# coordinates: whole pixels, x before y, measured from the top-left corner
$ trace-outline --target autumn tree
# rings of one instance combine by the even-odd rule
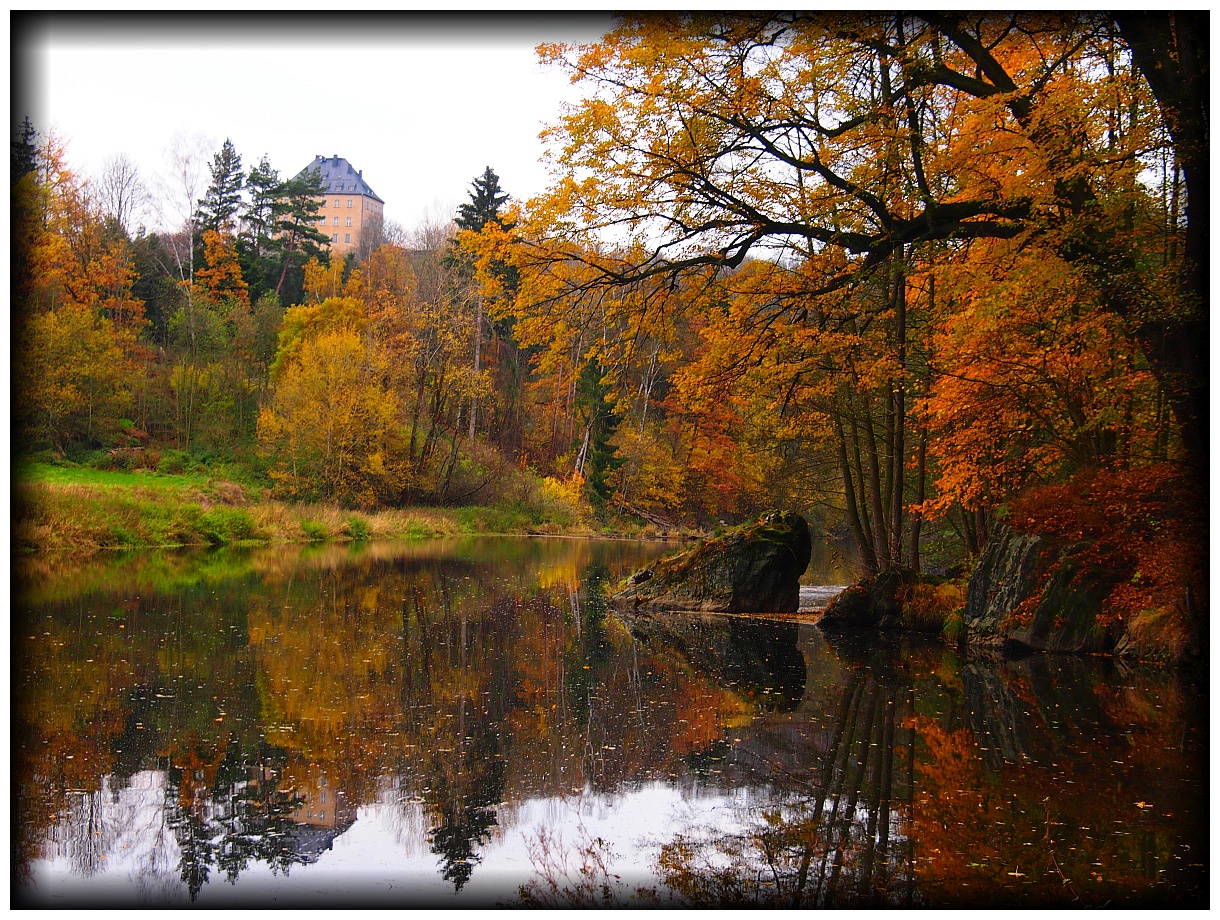
[[[29,273],[16,328],[15,382],[22,395],[18,419],[31,444],[49,445],[57,450],[114,443],[122,429],[121,419],[132,402],[132,363],[137,337],[144,327],[143,303],[132,293],[133,265],[125,236],[114,232],[89,196],[87,185],[71,170],[63,142],[50,133],[35,151],[35,169],[21,178],[18,191],[31,210],[32,221],[22,254]]]
[[[937,268],[988,240],[1045,245],[1085,281],[1098,307],[1118,318],[1173,404],[1188,457],[1199,458],[1197,394],[1191,396],[1192,357],[1161,347],[1191,326],[1194,307],[1135,255],[1146,245],[1156,198],[1139,178],[1141,158],[1155,148],[1150,96],[1104,16],[1077,14],[1010,16],[800,15],[693,16],[629,19],[596,46],[542,48],[543,58],[563,66],[592,93],[549,133],[561,178],[553,190],[531,204],[522,269],[541,277],[560,261],[579,260],[587,271],[582,290],[624,286],[652,277],[677,279],[709,266],[723,273],[758,257],[776,264],[778,288],[756,291],[739,319],[754,331],[739,352],[766,358],[766,337],[776,329],[807,327],[813,338],[773,373],[775,392],[800,392],[815,374],[847,387],[819,397],[839,454],[845,505],[858,511],[852,528],[876,555],[869,567],[884,568],[918,557],[917,522],[909,510],[921,503],[926,432],[910,432],[915,398],[926,392],[936,368],[928,337]],[[537,313],[555,291],[538,284],[530,293]]]
[[[303,339],[293,357],[280,367],[271,404],[262,409],[258,423],[259,442],[271,461],[271,475],[288,494],[298,499],[372,505],[394,496],[399,486],[393,458],[397,450],[396,401],[384,385],[382,359],[351,326],[340,326]]]
[[[477,245],[471,238],[487,230],[510,231],[513,224],[505,219],[502,210],[510,196],[501,189],[497,173],[489,166],[472,182],[468,201],[459,205],[454,222],[460,233],[451,245],[447,263],[455,270],[455,277],[471,285],[475,281],[471,253]],[[503,398],[502,414],[509,418],[493,419],[488,429],[498,432],[497,441],[511,449],[514,438],[519,444],[520,420],[518,412],[521,384],[521,357],[514,345],[509,323],[492,324],[493,339],[498,357],[501,351],[506,351],[507,367],[495,366],[497,385],[495,389]],[[469,296],[473,301],[475,316],[473,351],[473,371],[476,377],[482,373],[488,286],[475,285]],[[502,260],[493,260],[482,265],[483,272],[494,277],[497,290],[505,297],[511,297],[515,289],[515,270]],[[469,437],[474,438],[479,408],[478,399],[474,396],[469,409]]]
[[[18,417],[31,445],[48,444],[60,453],[77,444],[89,446],[111,442],[120,432],[119,420],[132,404],[130,361],[111,323],[87,305],[69,304],[32,316],[20,333],[21,348],[15,368],[21,394]]]
[[[216,230],[208,228],[202,235],[205,265],[196,275],[196,283],[213,298],[230,298],[244,304],[249,305],[248,286],[242,276],[241,269],[235,247]]]

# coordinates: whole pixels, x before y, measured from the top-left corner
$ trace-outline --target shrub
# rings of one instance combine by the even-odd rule
[[[939,583],[917,582],[910,587],[910,595],[904,607],[905,618],[909,627],[915,630],[940,633],[952,641],[957,635],[955,629],[960,628],[965,601],[966,586],[963,582],[950,582]],[[960,627],[951,627],[950,623],[955,617]],[[953,630],[953,637],[946,634]]]
[[[244,509],[229,507],[214,507],[203,512],[198,519],[197,526],[201,534],[213,545],[226,544],[246,540],[256,539],[259,535],[257,527],[252,517]]]
[[[189,456],[182,451],[175,448],[164,451],[156,467],[157,472],[164,474],[180,474],[186,471],[190,460]]]
[[[353,515],[347,519],[344,530],[351,539],[361,541],[369,539],[370,534],[368,524],[364,519]]]
[[[302,520],[300,523],[301,530],[308,539],[312,541],[325,541],[328,537],[328,533],[325,527],[321,523],[310,520]]]
[[[1104,627],[1177,600],[1191,607],[1207,597],[1208,571],[1208,505],[1199,493],[1199,484],[1170,463],[1124,471],[1088,472],[1076,476],[1070,483],[1033,489],[1011,504],[1010,525],[1019,532],[1045,535],[1064,548],[1067,560],[1079,571],[1111,572],[1117,583],[1103,603],[1097,622]]]
[[[588,524],[593,515],[593,510],[585,496],[584,479],[577,473],[569,478],[562,480],[549,476],[543,479],[538,489],[539,516],[544,521],[549,521],[565,526],[571,526],[575,524]]]

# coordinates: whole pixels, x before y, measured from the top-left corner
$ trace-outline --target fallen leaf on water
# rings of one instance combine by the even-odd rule
[[[1140,801],[1133,804],[1137,807],[1141,809],[1152,809],[1154,805]]]

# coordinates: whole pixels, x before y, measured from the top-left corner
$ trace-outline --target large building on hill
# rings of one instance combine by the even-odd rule
[[[336,155],[328,158],[320,155],[298,175],[303,176],[314,170],[321,175],[325,197],[322,201],[318,227],[329,236],[331,255],[342,256],[358,248],[364,234],[378,232],[383,221],[384,202],[363,179],[361,170],[356,170],[346,159]]]

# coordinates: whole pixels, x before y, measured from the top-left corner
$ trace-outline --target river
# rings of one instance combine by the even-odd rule
[[[811,623],[685,614],[656,634],[629,630],[606,605],[604,589],[672,547],[654,543],[532,538],[473,539],[103,556],[81,563],[50,556],[14,562],[12,672],[13,902],[23,906],[352,906],[635,905],[880,907],[1206,906],[1209,880],[1207,687],[1202,675],[1103,659],[1038,655],[1017,662],[896,636],[826,637]],[[833,548],[816,545],[809,585],[842,584],[851,574]]]

